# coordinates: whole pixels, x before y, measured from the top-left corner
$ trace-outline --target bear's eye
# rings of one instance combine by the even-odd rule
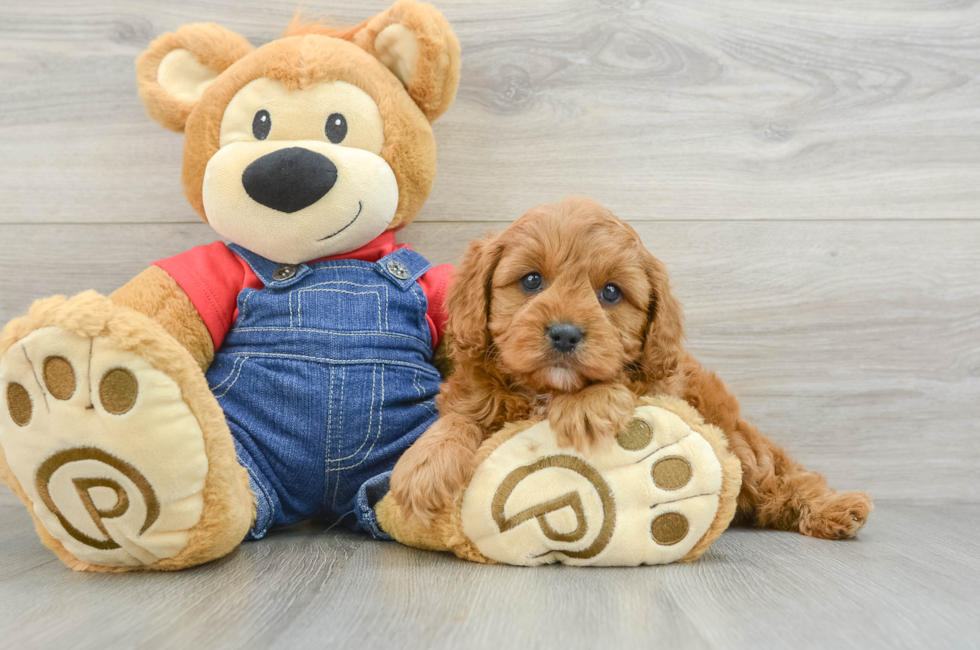
[[[333,113],[327,119],[325,126],[325,135],[331,143],[338,144],[344,140],[347,134],[348,128],[347,122],[344,116],[339,113]]]
[[[536,272],[531,272],[522,277],[520,281],[521,288],[527,293],[535,293],[542,288],[543,279],[540,273]]]
[[[622,298],[622,290],[616,285],[611,283],[605,285],[600,293],[600,300],[608,304],[614,305],[620,302]]]
[[[254,116],[252,126],[252,132],[254,137],[258,140],[265,140],[269,135],[271,128],[271,117],[268,111],[264,109],[260,109]]]

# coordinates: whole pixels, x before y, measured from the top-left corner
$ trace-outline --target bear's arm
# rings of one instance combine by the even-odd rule
[[[211,335],[201,316],[187,295],[170,275],[159,266],[151,266],[109,296],[112,301],[119,305],[133,309],[150,317],[158,323],[190,352],[192,356],[205,371],[214,358],[214,347]]]

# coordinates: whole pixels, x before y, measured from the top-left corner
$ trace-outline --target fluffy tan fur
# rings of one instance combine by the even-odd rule
[[[151,318],[187,350],[203,370],[207,370],[214,358],[214,347],[209,331],[188,297],[168,273],[155,265],[145,270],[109,296],[112,301],[118,305],[132,309]]]
[[[190,204],[205,219],[202,192],[205,168],[219,148],[220,125],[226,106],[243,86],[261,76],[280,81],[290,88],[303,88],[325,81],[343,80],[361,88],[377,102],[384,122],[384,146],[380,154],[390,165],[398,182],[399,202],[390,230],[407,226],[415,217],[431,191],[436,171],[436,150],[430,122],[446,110],[454,99],[459,77],[459,45],[446,19],[431,5],[402,0],[383,13],[350,30],[338,30],[315,23],[294,22],[284,38],[269,43],[254,51],[242,38],[216,25],[189,25],[157,39],[137,62],[138,84],[147,112],[162,125],[186,133],[182,177],[185,194]],[[164,56],[175,48],[188,49],[202,63],[223,74],[214,81],[196,105],[170,96],[157,83],[157,71]],[[420,47],[412,79],[407,88],[374,56],[374,39],[381,29],[397,22],[412,30]],[[220,43],[229,47],[222,57],[213,55]]]
[[[374,45],[379,33],[391,24],[401,24],[415,34],[419,49],[416,68],[407,88],[409,94],[431,123],[447,110],[454,100],[459,81],[461,63],[459,43],[445,19],[439,12],[429,5],[416,3],[411,0],[400,0],[384,12],[354,27],[344,28],[333,26],[319,20],[306,21],[298,14],[283,36],[322,35],[351,41],[373,56],[377,56]]]
[[[755,526],[792,530],[819,538],[853,537],[872,509],[871,497],[861,491],[841,494],[829,489],[822,475],[804,469],[740,416],[739,403],[720,380],[685,350],[682,309],[671,291],[665,266],[648,252],[633,229],[597,204],[585,198],[567,198],[559,203],[532,209],[503,233],[473,242],[456,271],[456,282],[450,293],[448,331],[453,338],[454,373],[440,392],[440,420],[403,455],[392,475],[392,493],[397,501],[425,519],[443,510],[476,468],[475,453],[482,442],[508,422],[525,419],[544,402],[549,419],[563,442],[580,448],[611,437],[630,419],[633,396],[664,394],[683,398],[701,413],[707,422],[721,428],[742,466],[742,486],[738,499],[738,520]],[[573,355],[555,355],[545,334],[546,326],[556,322],[574,323],[586,334]],[[530,295],[520,287],[520,278],[533,271],[543,274],[544,290]],[[597,296],[610,281],[622,288],[623,300],[615,305],[602,305]]]
[[[119,306],[91,290],[69,299],[59,296],[35,302],[26,316],[10,321],[0,335],[0,357],[16,343],[40,328],[57,327],[87,338],[100,337],[118,350],[135,354],[172,378],[180,386],[183,399],[201,426],[209,467],[204,493],[204,507],[199,524],[192,529],[188,544],[179,554],[143,568],[161,570],[172,570],[203,563],[226,555],[241,542],[254,520],[255,506],[245,469],[238,464],[233,441],[222,411],[209,389],[197,361],[159,324],[138,312]],[[64,563],[75,570],[119,572],[134,570],[130,567],[102,567],[79,561],[46,531],[35,516],[35,527],[44,544],[53,550]],[[34,517],[33,506],[0,452],[0,477],[23,501]]]
[[[290,35],[255,50],[244,38],[215,24],[188,25],[156,39],[137,60],[136,69],[140,96],[149,115],[166,128],[185,133],[183,180],[185,195],[203,218],[202,186],[206,164],[218,150],[221,121],[227,104],[244,85],[262,76],[279,81],[293,89],[328,81],[340,80],[358,86],[376,101],[384,122],[384,144],[380,154],[392,168],[398,184],[399,202],[390,230],[410,224],[428,196],[436,171],[435,144],[430,123],[452,103],[459,77],[459,45],[443,16],[430,5],[402,0],[383,13],[349,30],[333,30],[296,21]],[[0,355],[15,342],[41,327],[56,326],[83,336],[104,338],[119,350],[133,352],[170,376],[181,388],[183,397],[205,433],[205,448],[211,466],[204,495],[205,507],[200,524],[193,530],[190,543],[181,553],[148,568],[173,569],[198,564],[226,554],[242,540],[254,517],[254,504],[245,470],[238,464],[230,431],[201,371],[209,366],[215,352],[208,331],[186,295],[164,271],[151,267],[107,299],[91,291],[66,301],[62,296],[37,302],[26,317],[10,322],[0,339]],[[160,63],[174,50],[186,50],[200,64],[219,74],[197,100],[172,95],[159,84]],[[407,88],[374,56],[374,39],[382,28],[397,22],[411,30],[418,43],[418,56]],[[120,571],[125,569],[90,566],[75,559],[35,521],[40,537],[65,563],[77,569]],[[30,507],[30,503],[11,472],[0,449],[0,476]]]
[[[158,69],[164,57],[173,50],[184,49],[192,53],[198,61],[217,72],[222,72],[239,59],[250,53],[254,48],[241,36],[216,24],[193,24],[181,27],[176,32],[163,34],[152,42],[136,61],[136,70],[140,97],[149,115],[163,127],[179,132],[184,131],[187,119],[196,106],[195,102],[174,98],[158,84]]]

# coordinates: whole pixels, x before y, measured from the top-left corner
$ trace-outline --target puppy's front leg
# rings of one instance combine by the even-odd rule
[[[457,491],[470,477],[474,470],[473,457],[483,438],[482,432],[476,423],[461,415],[451,414],[439,419],[403,454],[393,469],[390,488],[392,495],[398,504],[409,509],[425,522],[430,522],[435,515],[450,505]]]
[[[787,452],[764,436],[751,424],[742,418],[738,401],[716,375],[699,367],[689,372],[689,382],[685,399],[700,411],[705,420],[723,430],[729,442],[730,450],[742,461],[743,483],[738,499],[738,519],[759,527],[797,531],[808,536],[829,539],[852,538],[865,523],[873,506],[871,497],[863,492],[839,493],[828,487],[826,479],[819,473],[805,470],[801,465],[791,459]]]
[[[617,433],[626,427],[634,413],[636,396],[622,384],[598,383],[587,387],[575,393],[561,394],[553,396],[548,409],[548,419],[556,435],[559,446],[572,447],[583,452],[592,444],[614,438]]]

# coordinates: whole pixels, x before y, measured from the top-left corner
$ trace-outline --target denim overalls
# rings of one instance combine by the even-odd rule
[[[374,263],[360,260],[324,261],[298,265],[280,265],[232,244],[265,286],[261,290],[247,288],[238,296],[238,316],[206,375],[235,440],[239,462],[247,469],[257,502],[257,517],[248,539],[261,538],[271,526],[288,525],[315,516],[352,524],[380,538],[388,539],[375,520],[373,505],[387,493],[390,472],[400,455],[438,418],[434,400],[441,378],[432,363],[431,333],[426,320],[427,299],[417,281],[431,266],[423,257],[408,249],[397,250]]]

